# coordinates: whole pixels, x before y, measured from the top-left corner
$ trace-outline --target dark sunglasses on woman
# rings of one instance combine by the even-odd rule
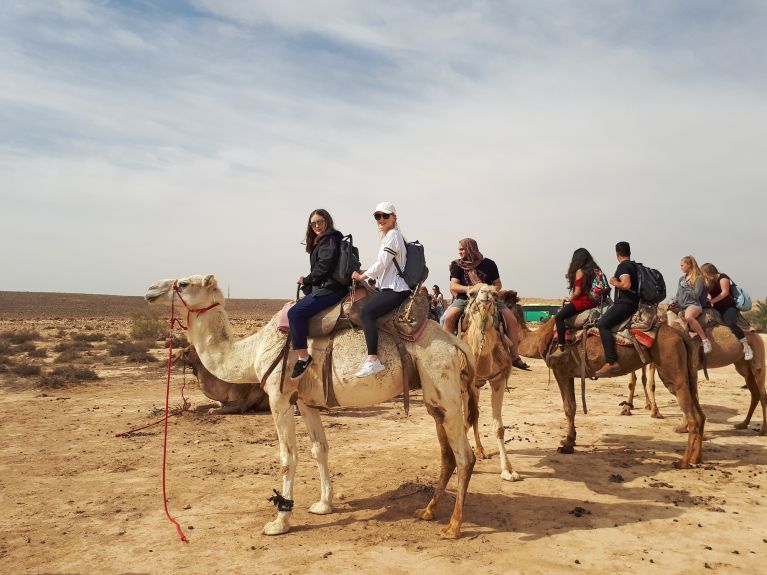
[[[382,219],[387,220],[390,218],[391,214],[385,213],[374,213],[374,217],[377,221]]]

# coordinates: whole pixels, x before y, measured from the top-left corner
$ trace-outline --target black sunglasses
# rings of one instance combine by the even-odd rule
[[[387,220],[390,218],[391,214],[377,212],[373,214],[374,217],[377,221],[382,219]]]

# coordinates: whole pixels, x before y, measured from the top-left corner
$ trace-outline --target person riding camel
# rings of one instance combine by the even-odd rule
[[[732,293],[732,280],[727,274],[719,272],[715,265],[710,263],[705,263],[700,267],[708,288],[708,298],[713,307],[721,314],[723,321],[730,329],[743,347],[744,359],[750,362],[753,358],[753,351],[744,332],[737,323],[739,313]]]
[[[609,281],[614,288],[614,303],[602,316],[597,323],[605,355],[605,364],[595,373],[594,377],[608,377],[622,373],[618,360],[616,345],[612,329],[631,317],[637,310],[639,306],[638,281],[638,270],[631,258],[630,243],[622,241],[616,244],[615,249],[618,266],[614,275]]]
[[[705,278],[693,256],[685,256],[680,259],[680,269],[683,274],[679,280],[676,296],[671,301],[669,309],[679,312],[679,321],[686,330],[688,325],[701,338],[704,354],[712,353],[712,345],[697,318],[701,315],[704,307],[701,302],[707,300],[707,292],[705,288]]]
[[[348,292],[347,288],[333,279],[332,275],[338,261],[342,233],[335,229],[331,215],[325,209],[318,209],[311,212],[307,226],[305,240],[306,250],[310,255],[310,274],[299,277],[297,282],[306,296],[290,308],[287,314],[293,349],[297,352],[298,356],[290,379],[296,381],[301,378],[312,361],[307,348],[308,324],[311,317],[323,310],[339,302]]]
[[[497,265],[494,261],[482,255],[475,240],[471,238],[464,238],[459,241],[458,252],[459,258],[450,263],[450,290],[453,296],[453,301],[447,309],[444,320],[444,330],[455,334],[458,320],[468,303],[468,292],[472,286],[482,283],[494,286],[499,292],[502,286]],[[502,300],[497,300],[497,307],[504,319],[513,366],[523,370],[531,369],[522,359],[518,353],[519,329],[518,323],[513,313]]]

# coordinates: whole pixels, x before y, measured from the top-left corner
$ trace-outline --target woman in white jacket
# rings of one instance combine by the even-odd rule
[[[378,359],[378,334],[377,319],[395,309],[411,294],[411,290],[400,275],[394,263],[395,259],[400,269],[404,270],[406,263],[406,249],[404,240],[397,226],[397,217],[394,205],[389,202],[383,202],[377,205],[373,215],[382,238],[376,262],[363,273],[354,272],[352,279],[363,282],[369,278],[375,279],[379,291],[372,295],[360,314],[367,346],[368,356],[360,370],[356,373],[357,377],[366,377],[382,371],[386,368]]]

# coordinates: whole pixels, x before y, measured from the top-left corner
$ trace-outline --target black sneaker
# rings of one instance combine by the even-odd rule
[[[297,381],[301,378],[312,361],[312,357],[310,354],[306,360],[298,359],[293,369],[291,376],[291,381]]]

